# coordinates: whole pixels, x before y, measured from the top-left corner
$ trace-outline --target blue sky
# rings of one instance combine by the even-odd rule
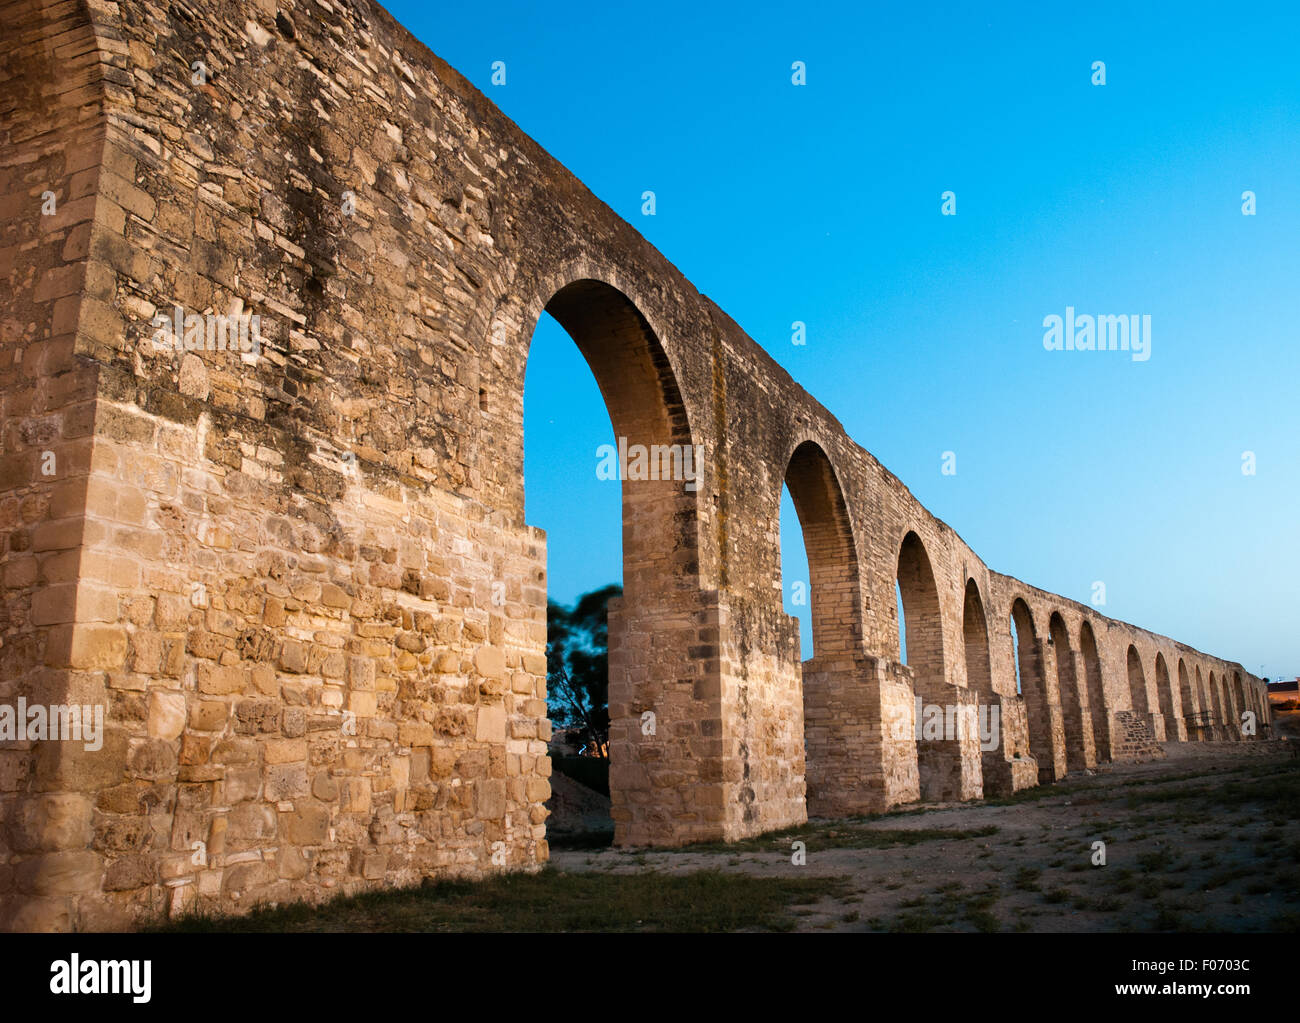
[[[1300,290],[1300,10],[1294,5],[1085,5],[1002,4],[994,14],[966,5],[631,5],[499,3],[490,6],[389,3],[389,10],[638,230],[733,318],[995,569],[1084,602],[1105,582],[1107,614],[1183,640],[1273,678],[1299,672],[1300,350],[1294,301]],[[612,434],[591,374],[562,330],[544,321],[536,334],[525,394],[528,521],[549,530],[551,596],[565,602],[620,575],[619,484],[595,480],[595,449]],[[1044,316],[1078,313],[1150,315],[1152,356],[1044,350]],[[807,573],[789,500],[781,514],[786,583]],[[941,216],[941,192],[955,192],[957,215]],[[807,323],[807,345],[791,344],[792,321]],[[656,192],[656,216],[641,215],[641,193]],[[492,85],[492,62],[506,61],[506,85]],[[792,62],[805,62],[807,85],[791,84]],[[1105,61],[1106,85],[1092,85],[1093,61]],[[956,453],[956,475],[941,474],[943,452]],[[1245,190],[1256,193],[1256,215],[1241,215]],[[1242,474],[1245,451],[1254,452],[1255,475]]]

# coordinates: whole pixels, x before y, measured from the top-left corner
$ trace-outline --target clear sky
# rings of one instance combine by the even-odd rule
[[[1296,303],[1300,276],[1300,5],[1172,4],[983,4],[545,4],[499,0],[490,5],[389,2],[390,11],[639,231],[764,347],[993,568],[1086,603],[1103,581],[1108,615],[1162,632],[1273,678],[1300,672],[1300,354]],[[619,484],[595,479],[596,447],[612,435],[597,389],[576,348],[552,321],[538,328],[524,395],[528,521],[549,530],[551,596],[564,602],[620,576]],[[1044,350],[1044,317],[1077,313],[1151,316],[1150,354]],[[807,573],[789,500],[781,516],[786,583]],[[807,345],[790,343],[794,320],[807,323]],[[656,192],[656,215],[641,215],[644,190]],[[492,62],[505,61],[506,84],[492,85]],[[943,192],[955,193],[956,216],[941,215]],[[807,85],[791,84],[793,62],[804,61]],[[1105,62],[1105,85],[1093,85],[1093,62]],[[1246,190],[1255,193],[1256,215],[1242,215]],[[955,454],[956,475],[941,472],[947,451]]]

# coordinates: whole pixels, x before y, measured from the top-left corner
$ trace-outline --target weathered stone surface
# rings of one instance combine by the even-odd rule
[[[504,742],[506,718],[504,707],[496,706],[480,706],[477,713],[477,724],[475,738],[477,742]]]
[[[178,381],[178,388],[181,394],[203,400],[208,396],[209,390],[208,374],[205,364],[197,355],[191,353],[184,356],[181,362]]]
[[[522,391],[529,340],[544,309],[568,330],[598,378],[615,429],[665,470],[624,481],[624,595],[610,611],[611,809],[619,844],[731,839],[800,823],[808,812],[861,814],[914,800],[1011,792],[1112,757],[1145,755],[1157,739],[1240,739],[1243,710],[1269,718],[1259,681],[1241,667],[992,571],[666,260],[468,84],[373,5],[192,1],[182,13],[129,0],[85,4],[0,0],[5,75],[0,75],[0,582],[0,701],[98,706],[107,712],[101,749],[68,740],[0,751],[0,834],[17,837],[0,866],[0,927],[83,930],[155,907],[224,909],[430,875],[492,871],[495,841],[514,870],[547,862],[546,544],[524,518]],[[778,509],[784,479],[803,522],[817,657],[802,659],[797,626],[781,609]],[[927,704],[999,711],[1000,742],[988,751],[965,723],[952,738],[915,738]],[[153,315],[179,307],[205,323],[201,349],[157,350]],[[895,582],[903,587],[909,664],[900,664]],[[218,54],[219,77],[196,87],[190,63]]]
[[[497,679],[505,673],[505,659],[504,652],[500,648],[486,646],[480,648],[475,654],[475,668],[482,675],[488,678]]]
[[[285,836],[293,845],[301,847],[322,845],[328,837],[329,813],[325,805],[311,804],[289,814],[285,820]]]
[[[184,730],[186,721],[186,702],[184,694],[178,692],[156,689],[150,693],[148,728],[149,737],[169,741],[178,738]]]

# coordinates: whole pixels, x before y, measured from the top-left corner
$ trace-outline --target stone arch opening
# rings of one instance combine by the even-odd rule
[[[808,440],[796,446],[783,476],[799,522],[808,569],[809,609],[812,622],[813,651],[802,663],[803,721],[807,809],[813,816],[832,816],[861,811],[869,798],[864,786],[872,734],[870,702],[858,670],[862,646],[862,603],[859,570],[851,522],[839,480],[823,448]]]
[[[1094,630],[1088,620],[1083,620],[1080,626],[1080,652],[1083,661],[1092,727],[1095,753],[1098,761],[1111,760],[1109,708]]]
[[[799,444],[789,461],[784,480],[792,498],[803,536],[809,571],[809,598],[812,623],[814,657],[828,657],[858,650],[861,646],[861,604],[858,563],[849,516],[841,488],[831,463],[819,445],[810,441]]]
[[[1023,598],[1016,598],[1012,605],[1010,616],[1014,647],[1012,653],[1013,661],[1017,667],[1028,735],[1030,754],[1037,760],[1039,783],[1051,784],[1055,780],[1056,774],[1051,722],[1041,644],[1029,607]]]
[[[974,578],[967,580],[963,600],[963,647],[967,684],[975,699],[980,732],[983,791],[985,796],[1012,794],[1013,783],[1005,753],[1001,698],[993,687],[988,622],[983,601]]]
[[[1187,667],[1185,659],[1180,656],[1177,667],[1179,696],[1186,733],[1186,739],[1190,741],[1201,738],[1197,725],[1198,710],[1190,672]]]
[[[1234,738],[1234,717],[1230,690],[1228,678],[1226,672],[1218,676],[1220,695],[1220,703],[1222,714],[1222,722],[1226,740]]]
[[[592,373],[613,433],[589,438],[593,475],[620,490],[622,594],[608,603],[608,755],[610,810],[617,844],[669,844],[695,837],[720,837],[721,823],[699,821],[702,789],[719,789],[720,754],[714,763],[666,743],[654,717],[672,707],[675,735],[689,742],[688,731],[706,729],[720,717],[720,696],[700,694],[688,650],[706,641],[705,626],[694,614],[699,594],[697,494],[704,469],[702,453],[693,442],[687,413],[671,362],[655,330],[628,294],[602,280],[577,279],[557,289],[543,308],[571,338]],[[548,752],[540,740],[531,755]],[[656,773],[646,769],[651,762],[662,769]],[[538,582],[547,578],[541,565]],[[642,714],[652,714],[649,728]]]
[[[656,333],[629,297],[604,281],[582,279],[558,289],[544,308],[573,340],[590,369],[601,394],[613,431],[613,451],[599,452],[592,466],[596,473],[613,469],[622,483],[623,539],[623,582],[626,604],[637,594],[657,594],[665,588],[690,590],[698,587],[697,495],[703,454],[693,443],[686,410],[670,361]]]
[[[987,620],[983,602],[977,585],[973,579],[968,579],[965,589],[963,605],[963,642],[968,685],[983,704],[996,704],[996,695],[993,686]]]
[[[1144,670],[1142,666],[1141,659],[1134,645],[1129,645],[1127,653],[1127,669],[1129,686],[1133,712],[1143,717],[1150,717],[1150,710]]]
[[[910,670],[919,710],[923,713],[926,705],[941,708],[945,727],[936,736],[934,728],[927,729],[925,720],[918,720],[917,759],[921,798],[930,801],[961,798],[961,766],[957,737],[946,730],[947,718],[956,719],[956,712],[949,716],[946,709],[957,705],[955,687],[948,684],[938,591],[928,554],[916,532],[908,532],[900,547],[896,577],[896,591],[900,604],[898,609],[900,659]]]
[[[1235,717],[1234,724],[1239,735],[1244,738],[1242,715],[1248,709],[1240,672],[1233,672],[1232,686],[1235,702]]]
[[[1201,741],[1207,741],[1213,738],[1212,727],[1213,723],[1212,716],[1211,702],[1205,677],[1199,664],[1195,668],[1195,680],[1199,709],[1197,721]]]
[[[1085,738],[1085,726],[1090,731],[1090,722],[1085,725],[1086,713],[1078,677],[1078,658],[1071,647],[1069,634],[1062,616],[1059,612],[1053,612],[1049,620],[1049,634],[1056,664],[1057,678],[1065,735],[1067,771],[1083,770],[1091,766],[1087,751],[1090,744]]]
[[[1222,698],[1215,672],[1211,669],[1208,673],[1208,685],[1212,710],[1211,723],[1215,738],[1222,738],[1225,722]]]
[[[1171,678],[1167,663],[1162,652],[1158,652],[1155,661],[1155,673],[1156,691],[1159,710],[1163,720],[1163,732],[1165,740],[1174,742],[1178,737],[1176,731],[1177,724],[1175,712]]]

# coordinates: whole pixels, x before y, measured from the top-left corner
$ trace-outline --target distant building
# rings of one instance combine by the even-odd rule
[[[1271,705],[1300,700],[1300,678],[1282,681],[1270,682],[1267,687],[1269,700]]]

